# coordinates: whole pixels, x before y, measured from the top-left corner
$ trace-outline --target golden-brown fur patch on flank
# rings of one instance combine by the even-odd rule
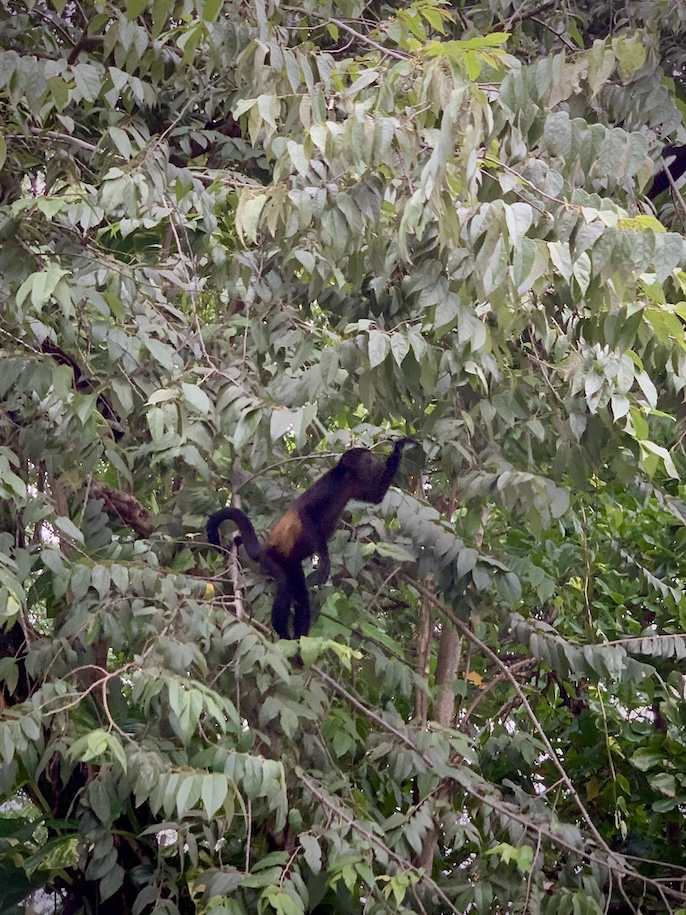
[[[267,548],[273,548],[282,556],[290,558],[294,558],[294,549],[296,544],[300,538],[302,533],[302,524],[299,515],[296,511],[288,511],[276,523],[270,532],[267,539]]]

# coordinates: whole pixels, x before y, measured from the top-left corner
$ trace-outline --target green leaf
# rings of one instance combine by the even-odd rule
[[[197,385],[182,383],[181,387],[185,400],[192,405],[196,411],[202,415],[209,416],[212,410],[212,405],[208,396],[204,390]]]
[[[73,834],[49,838],[36,853],[25,859],[25,866],[28,873],[56,871],[75,867],[79,859],[79,845],[78,836]]]
[[[99,897],[103,902],[111,897],[122,886],[125,876],[125,871],[118,863],[114,863],[112,867],[102,877],[99,882]]]
[[[548,247],[551,260],[557,271],[563,278],[569,281],[573,275],[573,267],[569,245],[562,242],[549,242]]]
[[[434,319],[434,327],[437,329],[445,329],[454,326],[460,313],[460,302],[459,297],[452,293],[448,293],[436,307]]]
[[[479,557],[478,551],[470,548],[463,548],[457,556],[456,569],[457,578],[460,579],[471,572],[475,567]]]
[[[410,343],[406,335],[399,332],[394,332],[390,337],[391,350],[394,359],[397,365],[401,366],[410,349]]]
[[[257,239],[257,234],[260,216],[268,199],[267,194],[251,191],[244,191],[240,198],[235,218],[236,230],[244,241],[255,243]]]
[[[103,78],[103,70],[90,64],[84,63],[72,65],[72,70],[77,90],[84,100],[91,103],[95,102],[102,86]]]
[[[143,13],[147,9],[148,0],[126,0],[126,8],[128,20],[133,20]]]
[[[649,782],[654,791],[658,791],[668,797],[675,798],[677,791],[677,783],[674,775],[662,772],[654,774],[649,777]]]
[[[171,372],[174,370],[174,360],[175,354],[173,348],[152,336],[146,336],[144,339],[145,345],[152,357],[163,367]]]
[[[201,42],[206,38],[206,30],[207,28],[203,22],[199,22],[189,28],[180,36],[177,43],[183,52],[183,63],[187,65],[191,64],[195,57]]]
[[[391,349],[391,340],[388,335],[377,330],[372,330],[369,332],[368,355],[370,368],[374,368],[384,362]]]
[[[17,304],[22,305],[30,293],[32,306],[39,308],[48,303],[60,280],[65,274],[64,270],[57,268],[50,268],[45,271],[31,274],[24,282],[19,289],[16,296]]]
[[[229,789],[229,781],[225,775],[218,773],[212,773],[203,776],[201,794],[202,800],[206,813],[208,819],[212,819],[225,802]]]
[[[303,664],[307,667],[309,667],[316,662],[322,653],[325,646],[325,641],[320,638],[316,638],[307,636],[302,636],[299,641],[300,647],[300,652]]]
[[[311,871],[315,874],[320,873],[322,862],[322,852],[318,841],[315,836],[307,834],[302,834],[297,838],[303,849],[306,862]]]
[[[533,220],[533,209],[527,204],[520,202],[516,202],[505,207],[505,217],[510,241],[513,247],[519,247],[525,236],[532,224]]]
[[[652,810],[657,813],[668,813],[680,807],[684,802],[684,797],[679,797],[672,799],[665,799],[654,801],[652,805]]]
[[[54,520],[55,526],[60,530],[68,537],[76,542],[83,543],[84,540],[82,531],[74,525],[74,524],[69,518],[63,517],[56,517]]]
[[[127,771],[127,760],[122,745],[116,736],[101,729],[95,729],[87,735],[76,740],[69,749],[68,756],[74,761],[90,762],[100,759],[109,751],[119,763],[123,771]]]
[[[222,0],[205,0],[202,10],[202,19],[207,22],[215,22],[217,19],[222,6]]]
[[[633,766],[641,771],[647,771],[652,768],[661,768],[663,764],[663,754],[657,750],[651,749],[647,747],[641,747],[630,757],[630,761]]]
[[[648,463],[650,461],[648,454],[651,454],[662,460],[666,473],[674,479],[679,479],[679,474],[671,456],[665,448],[649,440],[643,440],[639,442],[642,454],[642,459]]]
[[[279,101],[275,95],[269,94],[260,94],[257,99],[257,108],[264,122],[273,132],[277,127],[277,118],[279,110]]]
[[[126,131],[118,127],[114,126],[109,128],[109,133],[116,147],[123,157],[128,160],[133,157],[134,153],[130,138]]]
[[[183,818],[195,805],[200,797],[204,781],[204,776],[194,774],[180,773],[176,789],[175,807],[179,818]]]
[[[398,562],[414,561],[415,557],[410,554],[405,548],[398,544],[382,542],[370,544],[371,549],[368,553],[366,547],[363,550],[363,555],[368,555],[375,553],[382,557],[391,559]]]
[[[250,439],[259,425],[262,417],[262,409],[249,409],[242,414],[234,430],[233,439],[234,446],[237,451],[241,450]]]

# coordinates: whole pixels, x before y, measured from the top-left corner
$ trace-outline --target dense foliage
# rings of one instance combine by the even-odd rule
[[[0,35],[0,913],[16,912],[27,899],[65,913],[372,913],[389,912],[672,913],[686,908],[683,813],[686,797],[685,425],[686,205],[661,157],[664,147],[684,144],[684,7],[676,2],[416,2],[136,0],[1,2]],[[302,644],[273,640],[268,624],[273,584],[234,547],[228,563],[204,544],[205,517],[228,499],[243,505],[259,530],[352,444],[379,448],[403,433],[420,440],[381,507],[353,504],[331,543],[332,579],[314,594],[320,617]]]

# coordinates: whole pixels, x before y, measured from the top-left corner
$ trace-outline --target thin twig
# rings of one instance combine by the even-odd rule
[[[322,16],[312,11],[306,11],[297,7],[287,7],[295,12],[302,12],[323,22],[328,22],[351,35],[358,40],[374,48],[384,55],[403,61],[410,59],[410,56],[401,52],[391,49],[385,47],[381,44],[354,29],[340,19]]]
[[[547,29],[554,35],[567,47],[571,50],[576,52],[579,49],[568,39],[562,33],[557,31],[551,26],[536,16],[532,16],[531,19],[543,27]]]
[[[522,13],[520,12],[524,5],[523,3],[520,11],[514,12],[504,24],[505,30],[509,31],[515,22],[521,22],[535,17],[549,9],[554,8],[557,4],[557,0],[547,0],[543,4],[526,13]]]

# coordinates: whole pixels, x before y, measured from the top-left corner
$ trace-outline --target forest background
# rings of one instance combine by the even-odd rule
[[[236,915],[251,913],[675,913],[686,910],[685,569],[686,206],[661,153],[684,142],[686,5],[682,0],[631,2],[362,2],[358,0],[121,0],[2,0],[0,37],[0,914],[19,912],[24,899],[48,911]],[[273,585],[234,548],[228,563],[205,545],[204,519],[229,499],[239,500],[259,530],[351,446],[374,447],[381,456],[405,433],[418,438],[382,506],[352,504],[331,543],[332,578],[313,593],[319,619],[301,646],[273,639],[268,622]]]

